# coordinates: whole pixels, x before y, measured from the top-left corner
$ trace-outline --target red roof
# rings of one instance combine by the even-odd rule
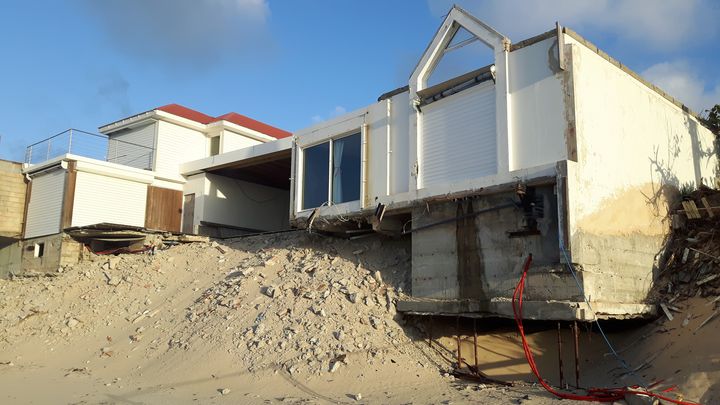
[[[217,117],[213,117],[183,106],[178,104],[169,104],[155,109],[162,111],[203,124],[208,124],[224,120],[267,135],[278,139],[288,137],[293,135],[289,132],[281,129],[264,123],[234,112],[228,113]]]

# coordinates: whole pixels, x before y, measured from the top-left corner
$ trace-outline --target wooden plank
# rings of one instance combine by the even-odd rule
[[[686,214],[689,219],[699,219],[700,215],[697,207],[694,201],[682,201],[682,204],[684,208]]]
[[[69,161],[67,169],[64,192],[62,209],[61,230],[71,226],[74,204],[74,199],[76,186],[77,170],[76,171],[77,161]]]
[[[706,197],[702,197],[701,200],[702,203],[706,210],[709,217],[712,218],[714,217],[714,212],[713,214],[712,208],[709,203]]]
[[[145,228],[174,232],[180,232],[182,209],[182,191],[162,188],[160,187],[148,186],[146,208]]]
[[[26,193],[24,205],[23,215],[23,219],[21,231],[21,237],[25,239],[25,236],[27,221],[28,208],[31,196],[32,188],[32,181],[31,181],[27,183]]]

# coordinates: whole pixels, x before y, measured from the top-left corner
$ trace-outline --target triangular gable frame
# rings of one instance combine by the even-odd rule
[[[509,100],[508,66],[509,62],[510,40],[488,25],[479,20],[460,7],[453,6],[420,59],[409,80],[409,100],[416,112],[410,116],[409,123],[410,129],[409,150],[410,173],[409,190],[418,190],[424,188],[422,153],[420,149],[423,123],[423,115],[418,105],[419,100],[416,92],[427,88],[427,80],[444,54],[444,51],[460,27],[465,29],[493,50],[495,67],[494,71],[496,106],[497,166],[497,174],[509,172],[510,107]]]
[[[454,36],[461,27],[465,29],[486,45],[492,49],[494,54],[501,53],[509,47],[510,40],[488,25],[479,20],[461,8],[454,6],[448,14],[420,59],[411,76],[410,83],[411,91],[415,92],[427,87],[427,80],[434,70],[444,55],[444,51]]]

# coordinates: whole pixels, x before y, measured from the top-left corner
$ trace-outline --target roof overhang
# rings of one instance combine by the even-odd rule
[[[293,143],[293,137],[288,137],[240,149],[209,157],[185,163],[180,165],[180,171],[184,176],[188,176],[204,172],[212,171],[241,164],[242,162],[257,159],[267,155],[278,154],[278,152],[291,151]]]

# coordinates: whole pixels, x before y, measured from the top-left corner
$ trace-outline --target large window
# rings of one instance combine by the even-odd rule
[[[330,144],[328,142],[304,149],[303,189],[303,201],[302,205],[303,209],[314,208],[320,206],[328,201],[329,167],[329,156]]]
[[[333,204],[359,200],[360,196],[361,147],[361,135],[358,133],[332,141],[333,157],[332,198]]]
[[[360,200],[361,162],[361,133],[356,133],[351,135],[331,140],[325,143],[310,147],[304,149],[304,165],[302,209],[314,208],[323,205],[336,204]]]

